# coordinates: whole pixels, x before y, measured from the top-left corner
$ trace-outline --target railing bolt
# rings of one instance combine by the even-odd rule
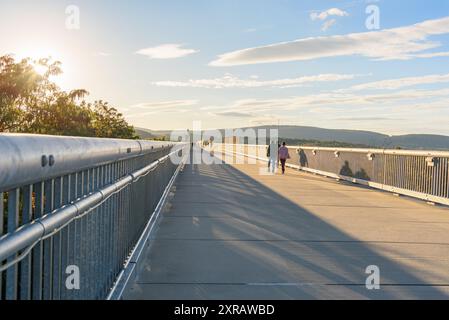
[[[42,155],[41,160],[41,166],[44,167],[48,164],[48,159],[46,155]]]
[[[55,159],[53,155],[50,155],[49,158],[49,165],[50,167],[54,165],[55,161]]]

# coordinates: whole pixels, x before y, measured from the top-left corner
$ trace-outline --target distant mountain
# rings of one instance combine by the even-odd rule
[[[391,136],[375,132],[359,130],[333,129],[328,129],[306,126],[259,126],[257,127],[249,127],[241,128],[244,130],[249,128],[256,129],[267,129],[265,130],[275,129],[279,129],[279,137],[294,140],[313,140],[325,142],[338,142],[355,145],[371,146],[377,148],[395,148],[399,147],[405,149],[449,150],[449,136],[424,134],[415,134]],[[137,133],[143,132],[154,137],[159,137],[164,135],[168,137],[171,131],[167,130],[154,131],[140,128],[136,128]],[[225,130],[221,129],[223,136]]]
[[[370,146],[380,148],[395,148],[399,147],[405,149],[418,149],[441,150],[449,150],[449,136],[425,134],[415,134],[391,136],[375,132],[358,130],[332,129],[328,129],[305,126],[279,126],[279,137],[282,138],[327,141],[334,141],[346,143]],[[277,126],[261,126],[259,127],[253,127],[253,129],[277,129]]]
[[[148,129],[140,128],[135,127],[134,129],[137,135],[142,139],[151,139],[157,137],[152,133],[154,132]]]
[[[142,139],[154,139],[164,137],[169,137],[171,131],[169,130],[152,130],[144,128],[134,127],[136,128],[134,128],[137,135]]]
[[[415,149],[421,149],[444,150],[449,150],[449,137],[441,135],[419,134],[412,134],[408,135],[393,136],[391,139],[392,144],[406,148]]]
[[[388,144],[389,137],[390,136],[374,132],[353,130],[333,129],[327,129],[305,126],[261,126],[257,127],[251,127],[256,130],[259,129],[278,129],[280,138],[326,141],[334,141],[373,146],[382,146]]]

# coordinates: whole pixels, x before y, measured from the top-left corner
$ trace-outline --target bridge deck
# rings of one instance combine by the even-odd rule
[[[152,245],[146,256],[143,269],[125,295],[125,299],[342,299],[449,298],[449,208],[433,207],[422,202],[321,177],[290,170],[284,175],[263,175],[266,163],[255,165],[187,165],[179,176]],[[367,290],[365,286],[365,267],[376,264],[380,269],[381,290]]]

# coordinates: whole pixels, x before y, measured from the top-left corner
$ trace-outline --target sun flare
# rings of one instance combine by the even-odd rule
[[[49,47],[41,47],[33,46],[31,47],[23,48],[16,51],[14,55],[17,59],[23,59],[28,58],[32,60],[33,67],[38,74],[44,75],[47,70],[48,69],[37,62],[41,59],[46,58],[50,59],[50,62],[58,61],[61,62],[61,65],[63,73],[56,76],[52,76],[52,81],[56,83],[59,86],[65,88],[67,87],[68,82],[71,72],[71,65],[68,59],[59,51]]]

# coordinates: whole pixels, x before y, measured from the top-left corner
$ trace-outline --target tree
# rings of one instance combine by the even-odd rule
[[[21,125],[25,106],[34,93],[36,93],[40,81],[42,80],[36,72],[29,62],[29,59],[25,59],[16,64],[14,60],[10,55],[0,56],[0,131],[9,131],[20,126]]]
[[[89,93],[83,89],[73,90],[69,92],[62,91],[57,85],[50,80],[51,76],[62,74],[61,63],[47,58],[34,61],[30,59],[24,59],[19,62],[15,62],[14,57],[8,56],[0,56],[0,132],[14,132],[80,136],[91,136],[115,138],[137,138],[133,127],[127,123],[122,114],[102,100],[96,101],[92,104],[83,100]],[[35,70],[36,66],[43,67],[44,71],[41,75]]]
[[[75,90],[68,93],[64,92],[56,92],[51,96],[47,98],[44,102],[29,105],[26,112],[24,124],[18,131],[22,132],[57,135],[84,136],[95,136],[95,132],[92,127],[92,115],[90,109],[86,106],[84,102],[78,103],[78,100],[88,94],[85,90]]]
[[[127,123],[124,119],[122,114],[118,112],[118,110],[112,107],[109,107],[108,103],[101,100],[93,102],[93,105],[89,105],[89,107],[93,113],[93,121],[92,123],[95,134],[95,136],[99,137],[103,137],[112,138],[112,137],[133,139],[137,138],[136,134],[133,127],[127,124]]]

